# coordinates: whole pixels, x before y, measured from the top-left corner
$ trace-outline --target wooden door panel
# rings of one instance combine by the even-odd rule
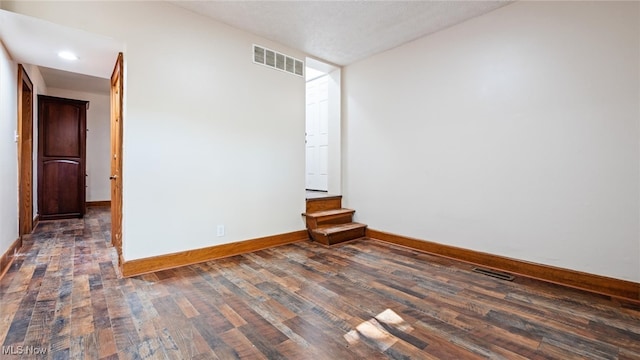
[[[31,233],[33,226],[33,199],[32,194],[33,170],[32,156],[33,158],[33,86],[26,71],[22,65],[19,65],[18,70],[18,138],[19,190],[19,236]]]
[[[81,185],[80,178],[83,176],[80,162],[69,160],[51,160],[43,163],[42,171],[43,185],[42,193],[43,195],[43,208],[40,215],[50,218],[76,217],[81,215],[77,204],[81,201],[80,190]]]
[[[41,95],[38,98],[39,113],[38,170],[38,201],[40,218],[44,220],[77,217],[82,217],[85,211],[86,175],[86,113],[87,101],[60,98]]]
[[[48,157],[70,157],[81,158],[82,150],[81,136],[80,132],[82,129],[80,109],[75,105],[60,103],[54,104],[50,103],[46,103],[44,107],[45,117],[49,119],[55,119],[55,121],[48,121],[44,123],[43,152],[43,156]]]
[[[117,251],[119,264],[121,267],[124,261],[122,249],[122,180],[122,153],[123,149],[122,145],[123,133],[123,69],[123,54],[119,53],[111,78],[111,89],[110,93],[111,103],[111,204],[111,220],[112,227],[111,231],[112,239],[112,244]]]

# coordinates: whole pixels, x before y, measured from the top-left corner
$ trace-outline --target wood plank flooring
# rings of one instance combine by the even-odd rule
[[[109,245],[109,209],[90,208],[85,219],[41,222],[0,284],[0,359],[408,359],[640,359],[640,305],[521,278],[508,282],[471,272],[471,266],[370,240],[360,240],[329,248],[308,241],[229,258],[127,279],[120,278],[114,265],[116,253]]]

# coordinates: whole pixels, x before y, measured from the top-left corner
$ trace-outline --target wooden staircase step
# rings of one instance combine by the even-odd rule
[[[343,208],[339,208],[341,209],[335,209],[320,211],[308,213],[305,213],[305,216],[310,217],[317,217],[315,218],[333,216],[335,215],[347,213],[352,214],[356,211],[352,209]]]
[[[335,196],[328,196],[320,198],[312,198],[306,199],[306,213],[310,213],[328,210],[341,209],[342,205],[341,201],[343,196],[337,195]]]
[[[348,223],[352,222],[352,218],[355,211],[356,210],[340,208],[342,209],[336,209],[321,211],[310,213],[305,213],[307,228],[311,229],[315,229],[322,225],[329,224],[337,224]]]
[[[367,225],[359,223],[351,222],[352,223],[338,224],[328,225],[322,226],[314,230],[317,231],[316,232],[329,235],[354,229],[366,228]]]
[[[310,229],[310,234],[313,239],[325,245],[332,245],[346,241],[352,240],[364,237],[367,225],[358,223],[350,222],[351,223],[322,225],[315,229]]]

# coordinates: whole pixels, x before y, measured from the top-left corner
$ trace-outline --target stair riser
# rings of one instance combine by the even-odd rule
[[[307,229],[316,229],[319,225],[336,224],[342,224],[352,222],[352,213],[344,214],[332,216],[323,217],[319,218],[307,217]]]
[[[312,240],[323,244],[326,245],[328,245],[328,241],[327,237],[321,234],[318,234],[312,231],[309,231],[309,235]]]
[[[306,213],[310,213],[329,210],[340,209],[342,206],[341,202],[341,198],[329,198],[327,199],[319,199],[307,200],[306,205]]]
[[[365,236],[365,228],[359,228],[328,235],[312,232],[314,231],[309,232],[314,240],[321,243],[325,245],[332,245],[347,241],[356,239],[361,238]]]

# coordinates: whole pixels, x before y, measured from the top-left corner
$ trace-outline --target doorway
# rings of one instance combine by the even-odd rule
[[[40,219],[47,220],[73,218],[82,218],[85,212],[86,200],[85,196],[86,192],[86,115],[89,101],[77,100],[42,95],[38,95],[38,207]]]
[[[312,191],[328,191],[328,152],[329,148],[328,137],[328,75],[308,68],[307,74],[317,75],[316,77],[306,81],[306,124],[305,128],[306,136],[306,189]]]
[[[124,262],[122,247],[122,204],[123,198],[122,187],[122,166],[123,144],[123,112],[124,90],[124,70],[123,53],[119,53],[114,68],[111,78],[110,87],[110,112],[111,116],[110,121],[111,129],[110,136],[111,144],[110,163],[111,173],[110,177],[111,199],[111,233],[112,237],[111,241],[117,252],[118,256],[118,263],[121,270]]]
[[[18,191],[19,197],[19,237],[30,233],[33,229],[33,205],[32,201],[33,195],[33,99],[33,85],[23,65],[18,65],[18,120],[17,133],[18,141],[19,187]]]
[[[305,78],[306,82],[305,142],[305,186],[307,191],[316,191],[337,194],[341,193],[341,126],[340,114],[341,110],[340,99],[340,84],[341,72],[340,68],[311,58],[306,58]]]

